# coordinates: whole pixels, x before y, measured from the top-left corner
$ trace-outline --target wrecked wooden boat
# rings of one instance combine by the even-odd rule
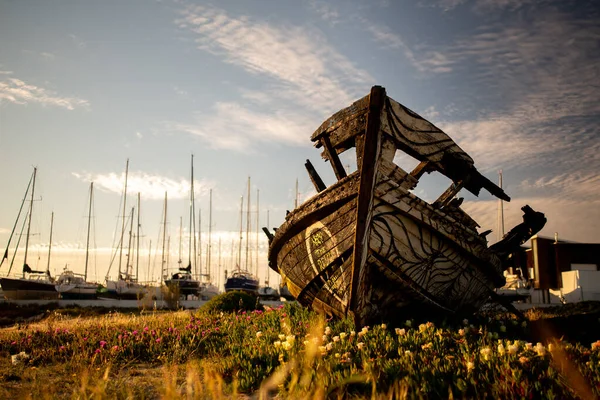
[[[269,266],[282,275],[282,280],[300,303],[323,313],[340,317],[351,315],[359,326],[393,318],[401,310],[420,305],[453,313],[478,309],[489,297],[495,288],[505,284],[503,272],[510,254],[544,226],[546,220],[543,214],[523,206],[524,222],[516,227],[494,246],[488,247],[485,233],[478,233],[478,224],[460,208],[461,199],[455,197],[463,188],[477,196],[483,188],[504,201],[510,200],[503,190],[478,172],[471,157],[466,153],[446,134],[425,119],[387,96],[384,88],[375,85],[368,95],[330,117],[314,133],[311,138],[317,148],[323,148],[322,157],[330,163],[338,180],[327,188],[308,159],[306,166],[318,194],[288,213],[286,220],[273,234],[265,228],[270,240]],[[434,202],[426,202],[412,192],[422,175],[434,171],[439,172],[452,180],[450,187]],[[421,162],[412,172],[406,172],[393,162],[397,149]],[[357,171],[348,175],[341,163],[339,154],[355,147]]]

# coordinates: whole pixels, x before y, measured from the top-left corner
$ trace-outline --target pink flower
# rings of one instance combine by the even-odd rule
[[[108,343],[105,341],[100,341],[99,343],[101,348],[105,348],[103,347]]]
[[[116,351],[120,348],[118,347],[120,346],[117,345],[113,346],[112,350],[115,351]]]
[[[86,341],[89,339],[86,337],[84,337],[83,340]]]
[[[132,332],[132,336],[133,334],[134,336],[138,334],[138,332],[139,331],[135,330]]]
[[[144,328],[145,333],[146,332],[150,329],[146,326]]]
[[[95,352],[96,354],[101,353],[102,350],[100,349],[96,349]]]
[[[161,342],[161,338],[160,337],[155,340],[157,342],[155,343],[160,343]]]
[[[11,345],[16,345],[17,343],[18,342],[15,341],[11,342]]]
[[[60,345],[59,350],[63,351],[61,350],[65,350],[65,346],[61,346]]]

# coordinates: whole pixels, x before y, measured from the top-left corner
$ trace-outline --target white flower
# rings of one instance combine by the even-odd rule
[[[505,353],[505,349],[502,343],[501,342],[498,346],[498,352],[501,356],[502,355]]]
[[[358,342],[357,345],[357,347],[359,350],[363,348],[364,344],[363,342]]]
[[[405,353],[405,355],[411,355],[412,354],[410,350],[406,350]]]
[[[262,336],[262,332],[261,331],[257,331],[259,332],[256,332],[256,337],[259,338]]]
[[[331,344],[333,343],[329,343],[325,346],[329,352],[329,350],[331,350],[333,345]]]
[[[328,340],[328,336],[327,335],[323,335],[322,337],[322,341],[325,342],[329,341]]]
[[[31,357],[26,353],[23,351],[18,354],[12,355],[11,356],[11,361],[13,365],[17,365],[24,362],[25,361]]]
[[[538,342],[535,347],[534,349],[538,355],[539,356],[543,356],[546,354],[546,350],[542,343],[540,343]]]
[[[518,344],[514,344],[512,345],[508,345],[507,348],[509,354],[513,354],[511,355],[517,354],[519,348]]]
[[[366,326],[362,328],[361,333],[362,331],[364,335],[365,334],[369,331],[369,327],[367,326]]]
[[[532,343],[526,343],[525,345],[525,349],[527,350],[531,350],[532,348]]]
[[[397,328],[396,327],[395,332],[398,336],[402,336],[405,335],[406,331],[404,328]]]
[[[327,349],[326,346],[318,346],[318,349],[323,355],[327,353]]]
[[[355,331],[351,331],[350,334],[351,338],[352,337],[356,335],[356,332]]]
[[[458,332],[460,336],[464,336],[465,334],[465,330],[461,328]]]
[[[338,342],[340,339],[340,337],[338,336],[334,336],[333,338],[333,342]]]
[[[325,335],[330,335],[331,333],[331,329],[328,325],[325,329]]]
[[[480,352],[483,356],[485,360],[488,360],[491,353],[491,348],[487,347],[485,347],[480,349]]]

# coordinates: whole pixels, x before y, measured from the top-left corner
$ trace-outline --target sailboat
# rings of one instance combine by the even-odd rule
[[[5,297],[10,300],[41,299],[58,299],[58,293],[55,288],[55,284],[53,279],[50,274],[49,265],[46,271],[37,271],[31,269],[27,262],[34,196],[37,169],[35,167],[30,181],[31,189],[30,205],[28,214],[26,216],[27,228],[25,250],[22,274],[22,278],[12,278],[8,276],[12,267],[12,261],[7,276],[0,278],[0,283]],[[9,243],[2,259],[1,265],[4,260],[8,258],[8,254],[9,246],[21,213],[23,205],[27,196],[30,187],[29,184],[13,230],[9,239]],[[13,262],[16,255],[16,249],[13,258]]]
[[[55,287],[57,291],[62,299],[95,299],[97,295],[98,284],[87,282],[87,278],[89,255],[90,229],[91,227],[91,217],[93,198],[93,181],[90,184],[90,196],[88,212],[88,220],[86,246],[85,265],[84,274],[79,274],[69,270],[67,265],[57,279]]]
[[[179,262],[179,271],[174,274],[168,279],[165,280],[165,283],[170,290],[177,290],[181,296],[187,297],[189,295],[198,296],[200,292],[200,282],[193,277],[192,272],[192,260],[195,261],[196,257],[192,257],[192,235],[195,239],[195,229],[192,228],[195,222],[194,188],[193,183],[194,178],[193,173],[193,154],[191,160],[191,173],[190,208],[190,215],[189,219],[190,225],[189,256],[189,262],[187,267],[183,268],[181,264],[181,256]],[[166,210],[165,212],[165,220],[166,218]]]
[[[127,160],[125,174],[125,178],[123,196],[123,208],[122,210],[123,216],[121,232],[119,244],[119,263],[118,280],[113,280],[107,279],[110,272],[110,266],[107,273],[106,282],[106,293],[109,297],[130,300],[140,299],[145,295],[147,288],[143,285],[137,282],[137,276],[133,276],[129,268],[130,264],[132,227],[134,215],[133,207],[130,216],[130,221],[131,225],[129,233],[129,249],[126,256],[127,260],[124,272],[122,269],[122,256],[126,217],[125,217],[127,197],[127,184],[129,160]],[[138,197],[138,216],[139,214],[139,195]]]
[[[248,239],[250,228],[249,212],[250,206],[250,176],[248,179],[248,210],[246,236],[246,267],[243,271],[241,268],[241,247],[243,235],[242,231],[243,223],[243,195],[241,199],[240,210],[240,237],[237,268],[233,272],[226,280],[225,285],[225,292],[236,291],[243,291],[255,294],[258,294],[259,281],[248,269],[248,252],[249,248]]]
[[[215,296],[219,294],[219,291],[212,281],[211,276],[211,266],[212,244],[212,189],[210,189],[209,194],[209,220],[208,243],[207,263],[206,267],[207,269],[205,273],[200,275],[200,296],[201,300],[209,300]],[[219,246],[219,252],[220,250],[220,244]]]

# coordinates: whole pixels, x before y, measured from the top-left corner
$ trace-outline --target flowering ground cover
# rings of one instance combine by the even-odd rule
[[[520,322],[505,314],[459,320],[425,321],[410,319],[394,326],[384,324],[368,327],[355,327],[350,320],[327,320],[294,304],[278,308],[230,312],[207,310],[128,314],[114,313],[98,316],[61,316],[58,311],[38,322],[0,329],[0,398],[227,398],[246,395],[255,398],[506,398],[594,398],[600,396],[600,341],[581,343],[575,340],[539,335],[542,312],[529,313],[539,321]],[[600,332],[598,318],[594,317],[588,325],[590,331]]]

